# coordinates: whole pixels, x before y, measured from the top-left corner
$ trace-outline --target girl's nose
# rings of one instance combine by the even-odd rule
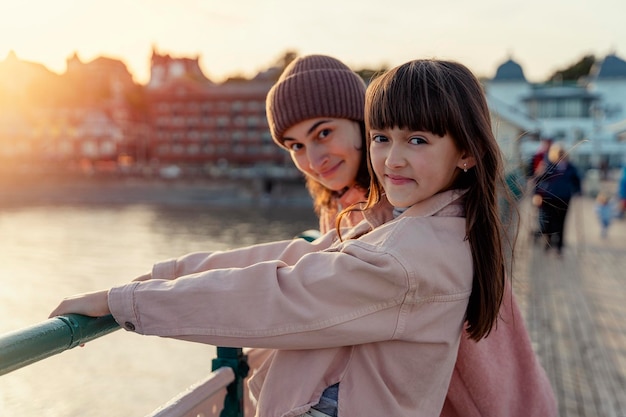
[[[385,165],[390,168],[398,168],[404,166],[406,162],[406,160],[400,147],[396,146],[392,144],[389,149],[385,161]]]
[[[325,166],[329,159],[328,154],[323,146],[310,146],[307,150],[307,156],[309,161],[309,165],[311,169],[315,170],[319,170],[321,168]]]

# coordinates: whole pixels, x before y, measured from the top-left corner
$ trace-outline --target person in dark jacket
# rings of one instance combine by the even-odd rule
[[[621,176],[618,185],[617,193],[618,201],[618,218],[623,219],[626,213],[626,166],[623,166]]]
[[[539,208],[539,228],[545,239],[546,250],[555,247],[558,254],[561,254],[564,242],[564,229],[566,217],[572,197],[581,193],[581,180],[577,168],[569,161],[561,143],[552,144],[548,153],[548,162],[543,171],[537,177],[533,201]]]

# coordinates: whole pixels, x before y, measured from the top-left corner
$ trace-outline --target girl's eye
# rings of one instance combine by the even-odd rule
[[[427,143],[425,139],[421,137],[412,137],[409,139],[409,143],[412,144],[416,145],[418,144]]]
[[[372,141],[377,143],[381,143],[388,142],[388,138],[382,135],[375,135],[372,137]]]
[[[296,152],[304,148],[304,145],[300,143],[294,142],[295,143],[288,144],[286,145],[289,150],[295,152]]]
[[[327,137],[331,134],[332,130],[330,129],[322,129],[318,134],[318,138],[321,139],[323,139]]]

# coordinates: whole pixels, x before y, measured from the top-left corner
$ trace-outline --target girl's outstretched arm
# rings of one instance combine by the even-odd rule
[[[99,291],[75,295],[64,299],[61,302],[49,315],[50,318],[56,316],[72,313],[95,317],[104,316],[110,314],[108,303],[108,289]]]

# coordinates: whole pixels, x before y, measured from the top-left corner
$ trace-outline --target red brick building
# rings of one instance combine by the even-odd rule
[[[91,172],[100,169],[125,173],[152,175],[166,168],[185,174],[242,176],[255,177],[298,177],[288,154],[276,146],[271,139],[265,112],[266,94],[278,78],[284,66],[280,63],[250,79],[231,79],[223,83],[214,83],[203,74],[197,58],[178,58],[159,54],[153,50],[150,81],[144,86],[134,82],[124,63],[115,59],[101,57],[89,62],[82,62],[76,54],[67,59],[67,71],[60,75],[50,72],[41,65],[20,60],[12,53],[0,65],[0,122],[0,163],[13,171],[16,164],[29,170],[80,168]]]
[[[173,58],[168,55],[159,55],[153,50],[150,82],[145,86],[151,132],[147,144],[147,158],[152,163],[202,167],[208,169],[219,167],[279,166],[290,164],[288,154],[276,146],[271,139],[265,113],[265,96],[280,74],[281,69],[274,68],[259,74],[251,80],[230,80],[220,84],[213,83],[203,75],[198,63],[198,58]]]

